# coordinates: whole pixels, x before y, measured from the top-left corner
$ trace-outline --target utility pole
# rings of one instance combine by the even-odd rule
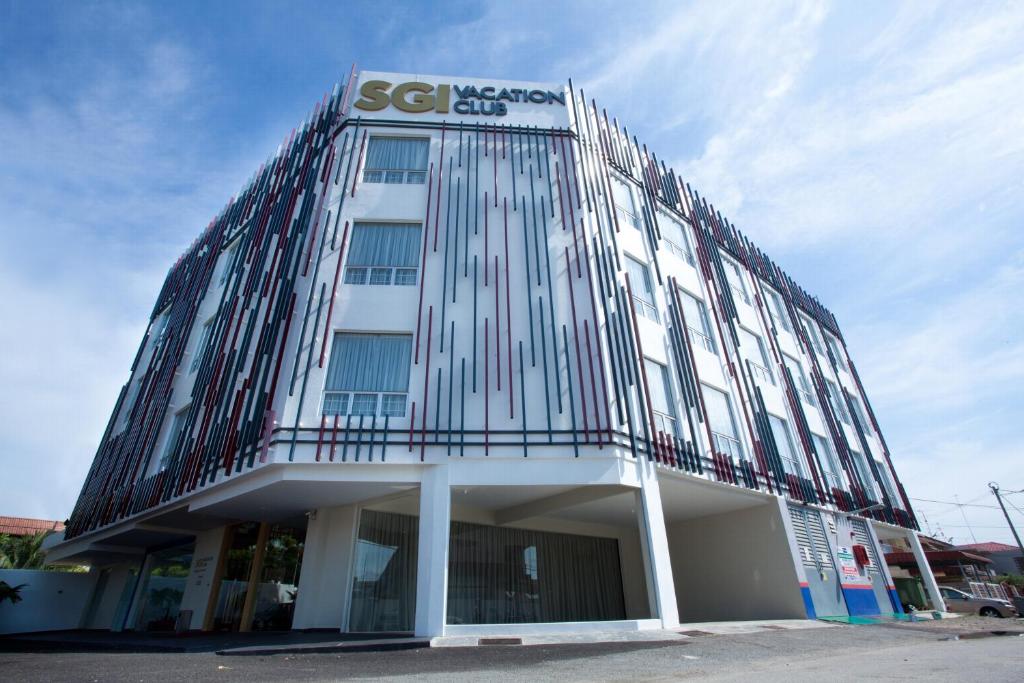
[[[998,484],[994,482],[990,482],[988,485],[993,492],[1003,512],[1012,533],[1023,556],[1024,556],[1024,544],[1022,544],[1021,539],[1016,530],[1008,514],[1004,504],[1001,498]]]

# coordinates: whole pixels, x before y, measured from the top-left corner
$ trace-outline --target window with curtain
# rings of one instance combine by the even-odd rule
[[[858,397],[851,394],[851,403],[853,407],[853,412],[863,431],[867,434],[871,434],[872,432],[868,419],[861,403]]]
[[[736,296],[745,303],[750,304],[750,300],[742,273],[741,269],[737,263],[731,259],[722,255],[722,261],[729,287]]]
[[[658,430],[673,436],[678,436],[678,430],[674,396],[667,367],[654,361],[645,358],[644,362],[650,390],[655,425]]]
[[[414,627],[418,546],[418,517],[362,509],[355,551],[349,627],[354,632],[387,631],[399,632],[412,631]]]
[[[801,315],[800,318],[802,324],[814,350],[820,355],[824,356],[825,354],[820,334],[815,323],[805,316]]]
[[[783,354],[784,363],[792,375],[798,392],[801,398],[808,404],[812,406],[816,406],[815,397],[810,383],[799,362],[795,359],[787,355]]]
[[[848,367],[845,356],[840,350],[838,342],[831,334],[825,333],[824,336],[824,341],[839,367],[848,371]]]
[[[646,266],[630,256],[626,256],[625,262],[630,281],[632,297],[640,314],[657,323],[659,319],[655,305],[652,281],[648,270]]]
[[[641,226],[639,215],[633,197],[631,190],[628,184],[614,177],[611,184],[612,186],[613,203],[620,222],[621,223],[639,230]]]
[[[706,307],[703,302],[680,288],[679,293],[686,325],[695,341],[700,344],[710,353],[717,354],[712,331]]]
[[[457,521],[451,523],[447,612],[447,624],[492,624],[600,621],[626,619],[618,544],[616,539],[480,525]]]
[[[429,138],[386,136],[370,136],[367,150],[363,180],[368,183],[403,184],[421,184],[425,183],[429,154],[430,142]]]
[[[695,265],[694,255],[684,225],[664,212],[659,212],[659,226],[664,244],[668,251],[672,253],[692,266]]]
[[[830,488],[836,488],[845,489],[842,474],[842,470],[835,451],[829,439],[820,435],[812,433],[812,439],[817,453],[824,469],[826,478]]]
[[[776,326],[788,332],[792,333],[792,326],[790,318],[779,293],[767,287],[764,288],[769,304],[769,311]]]
[[[421,226],[417,223],[356,222],[353,226],[344,283],[359,285],[387,285],[410,286],[416,285],[420,251]]]
[[[825,378],[826,391],[828,395],[830,403],[838,419],[843,423],[848,425],[852,424],[851,419],[844,400],[840,396],[837,386],[832,380]]]
[[[743,328],[739,328],[740,344],[745,350],[747,358],[750,364],[751,370],[755,377],[759,377],[770,384],[774,385],[774,381],[773,376],[768,367],[769,360],[761,337]]]
[[[400,334],[374,334],[337,332],[333,341],[325,386],[322,415],[355,415],[404,417],[406,413],[412,344],[412,336]]]
[[[875,459],[875,464],[880,474],[880,478],[886,493],[889,498],[891,504],[896,507],[901,507],[900,499],[898,496],[895,482],[886,464],[880,460]]]
[[[227,250],[222,258],[223,262],[218,283],[220,285],[224,285],[228,278],[232,269],[233,264],[241,242],[241,238],[236,238]]]
[[[163,471],[168,468],[177,446],[190,408],[188,406],[176,412],[172,419],[167,438],[164,445],[159,462],[158,471]]]
[[[776,446],[786,472],[803,477],[803,471],[795,445],[786,421],[773,415],[769,415],[769,421]]]
[[[879,494],[865,456],[864,454],[857,450],[855,445],[850,443],[850,455],[857,473],[861,480],[866,496],[876,502],[879,500]]]
[[[200,333],[200,337],[195,348],[189,369],[190,374],[195,372],[199,367],[200,363],[209,343],[215,319],[211,317],[204,325]]]
[[[718,452],[739,459],[745,457],[738,433],[737,425],[728,394],[706,385],[702,385],[702,392],[714,443],[714,449]]]

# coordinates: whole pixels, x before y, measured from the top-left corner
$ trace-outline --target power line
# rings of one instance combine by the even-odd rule
[[[999,509],[998,506],[991,505],[977,504],[970,502],[963,503],[950,501],[945,501],[930,499],[914,498],[910,498],[916,501],[934,503],[960,507],[973,507],[995,509]],[[976,498],[974,500],[978,500],[981,498]]]

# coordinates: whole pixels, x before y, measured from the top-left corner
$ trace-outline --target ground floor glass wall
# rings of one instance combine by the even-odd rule
[[[194,544],[190,544],[153,552],[146,571],[142,579],[143,584],[139,594],[139,605],[135,625],[136,630],[155,631],[170,631],[174,629],[184,592],[192,560]]]
[[[625,619],[625,612],[618,542],[614,539],[452,522],[449,562],[447,624],[533,623],[614,620]]]
[[[367,631],[412,631],[414,626],[417,560],[418,518],[412,516],[362,510],[355,552],[354,575],[349,630],[354,632]]]

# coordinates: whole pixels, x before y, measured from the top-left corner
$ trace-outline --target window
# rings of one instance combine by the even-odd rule
[[[853,411],[861,428],[866,433],[871,433],[871,429],[861,403],[857,397],[851,395],[851,403],[853,407]]]
[[[193,373],[199,368],[203,356],[209,344],[210,338],[215,320],[216,319],[212,318],[204,324],[199,337],[189,369],[189,374]]]
[[[735,296],[742,300],[745,303],[750,304],[750,299],[742,276],[742,272],[738,264],[729,258],[723,257],[722,261],[728,283]]]
[[[344,333],[335,333],[325,387],[322,415],[372,415],[404,417],[406,413],[412,343],[412,335]]]
[[[218,286],[224,285],[228,278],[231,272],[233,264],[241,242],[241,238],[237,238],[227,250],[224,256],[219,277]]]
[[[843,489],[842,471],[836,453],[828,439],[817,434],[812,434],[812,440],[820,460],[825,471],[824,473],[830,488],[836,488]]]
[[[769,421],[772,432],[784,469],[788,473],[803,477],[803,471],[786,421],[773,415],[769,415]]]
[[[713,449],[717,452],[739,459],[744,458],[744,452],[740,442],[735,419],[728,395],[723,392],[703,384],[702,390],[713,440]]]
[[[612,197],[616,213],[620,222],[639,230],[641,226],[639,217],[630,188],[626,183],[617,179],[612,179]]]
[[[769,361],[763,341],[759,336],[754,334],[743,328],[739,328],[739,333],[741,346],[745,349],[751,369],[752,373],[755,377],[759,377],[770,384],[774,385],[774,379],[768,367]]]
[[[878,501],[879,497],[873,478],[866,459],[865,455],[851,448],[851,457],[858,475],[863,485],[865,494],[873,501]]]
[[[652,283],[647,266],[627,255],[626,260],[627,272],[629,276],[633,300],[643,316],[655,322],[660,322],[654,303],[654,296]]]
[[[677,429],[675,405],[668,371],[665,366],[645,358],[644,360],[651,396],[651,401],[654,413],[653,419],[658,430],[674,436],[678,435]]]
[[[668,251],[672,253],[692,266],[696,265],[685,227],[680,222],[663,212],[659,212],[661,234],[663,242]]]
[[[711,353],[717,354],[707,310],[703,302],[681,289],[679,293],[686,325],[694,339]]]
[[[189,411],[189,407],[187,406],[174,414],[168,434],[159,462],[158,471],[162,472],[169,468],[173,456],[176,450]]]
[[[429,138],[419,138],[380,136],[370,136],[363,179],[366,183],[405,184],[421,184],[425,183],[430,144]]]
[[[846,362],[845,355],[840,351],[838,342],[831,334],[825,333],[824,338],[825,343],[839,367],[848,370],[848,366]]]
[[[801,322],[814,350],[819,354],[823,356],[825,355],[820,334],[815,323],[805,316],[800,315]]]
[[[153,345],[155,349],[162,345],[166,338],[170,314],[170,305],[168,305],[160,315],[153,328],[152,336],[154,340]]]
[[[420,225],[411,223],[386,223],[356,222],[353,227],[352,238],[345,275],[345,283],[357,285],[388,285],[407,286],[416,285],[420,244]]]
[[[895,483],[889,470],[884,463],[876,459],[875,464],[880,474],[880,479],[891,504],[897,507],[902,507],[899,503],[900,499],[897,494],[897,489]]]
[[[843,423],[848,425],[852,424],[850,416],[845,402],[840,395],[837,386],[833,381],[826,378],[825,384],[830,403],[839,420]]]
[[[783,354],[784,363],[789,370],[792,376],[798,392],[803,401],[812,406],[816,406],[815,397],[810,383],[799,362],[795,359],[787,355]]]
[[[765,287],[764,289],[768,302],[768,306],[770,314],[776,326],[788,332],[792,333],[792,326],[788,312],[782,301],[780,294],[772,289]]]
[[[141,378],[136,381],[131,383],[122,406],[122,411],[121,428],[123,428],[128,422],[133,408],[142,386],[143,380]]]

